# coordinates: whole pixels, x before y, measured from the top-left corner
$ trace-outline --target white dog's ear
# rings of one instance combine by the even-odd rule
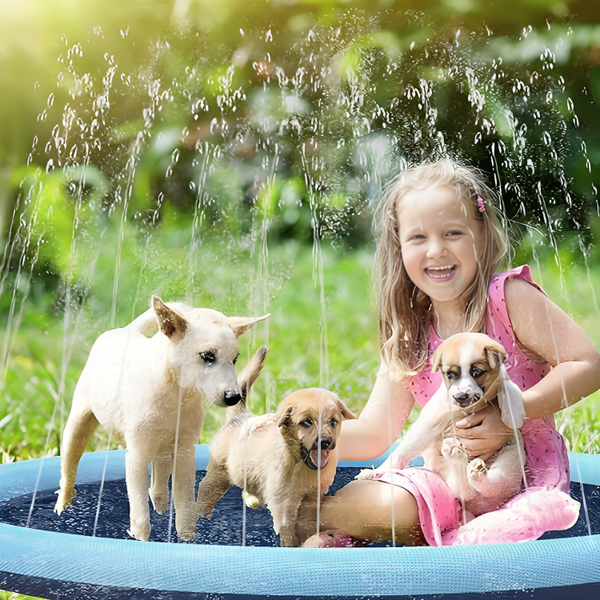
[[[229,317],[227,321],[237,338],[238,337],[253,327],[257,323],[270,317],[270,313],[261,317]]]
[[[178,342],[183,338],[187,329],[187,320],[182,314],[172,308],[168,307],[161,299],[156,296],[152,296],[152,307],[156,314],[158,320],[160,331],[165,335],[173,342]]]
[[[501,369],[502,384],[498,396],[498,400],[501,413],[501,420],[509,427],[516,429],[520,429],[526,416],[521,391],[517,385],[511,381],[506,371],[506,367],[502,364]]]

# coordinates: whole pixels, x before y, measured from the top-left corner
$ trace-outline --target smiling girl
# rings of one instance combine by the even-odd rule
[[[378,457],[389,448],[403,428],[415,402],[423,407],[441,384],[441,374],[431,372],[431,354],[444,339],[459,332],[483,332],[500,342],[509,354],[505,364],[509,375],[521,390],[527,419],[521,430],[525,446],[527,486],[498,510],[464,521],[459,501],[453,497],[445,482],[435,472],[416,467],[375,472],[372,480],[355,480],[324,501],[320,511],[321,528],[328,530],[307,540],[304,546],[336,546],[359,545],[366,540],[438,545],[503,542],[536,539],[546,531],[570,528],[577,518],[578,506],[569,496],[569,468],[565,441],[555,428],[553,414],[600,388],[600,356],[583,330],[534,284],[527,265],[493,276],[507,252],[506,237],[493,204],[494,195],[476,170],[444,160],[410,169],[389,183],[379,208],[380,228],[377,253],[380,281],[380,337],[382,361],[370,399],[357,420],[344,422],[337,452],[341,460],[368,460]],[[498,408],[490,406],[456,423],[457,435],[469,457],[487,459],[501,449],[514,433],[502,423]],[[301,511],[306,520],[306,535],[316,530],[308,525],[315,510],[307,506]]]

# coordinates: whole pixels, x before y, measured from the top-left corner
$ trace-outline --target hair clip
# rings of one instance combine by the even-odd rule
[[[477,197],[477,203],[479,208],[479,212],[483,212],[485,211],[485,207],[483,199],[481,197]]]

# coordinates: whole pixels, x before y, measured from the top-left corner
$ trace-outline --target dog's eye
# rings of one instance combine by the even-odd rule
[[[330,426],[334,428],[335,427],[337,426],[338,422],[337,420],[333,419],[329,422]]]
[[[207,363],[207,364],[211,364],[215,362],[216,358],[213,352],[208,351],[206,352],[200,352],[199,354],[203,361]]]
[[[459,376],[457,372],[456,371],[448,370],[445,374],[447,378],[448,379],[450,380],[458,377]]]
[[[237,361],[239,357],[239,354],[233,361],[233,365],[235,366]]]
[[[305,419],[299,423],[300,425],[301,426],[307,428],[312,426],[313,422],[311,419]]]
[[[477,378],[481,377],[485,372],[485,371],[481,369],[476,368],[471,371],[471,373],[472,377]]]

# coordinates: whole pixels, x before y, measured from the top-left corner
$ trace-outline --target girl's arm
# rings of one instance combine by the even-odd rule
[[[582,329],[541,291],[527,282],[519,279],[508,279],[505,284],[505,295],[508,314],[516,336],[521,347],[545,360],[553,367],[552,371],[536,385],[522,393],[527,418],[532,419],[555,413],[600,388],[600,355]],[[500,420],[500,411],[492,405],[456,423],[457,435],[471,458],[480,457],[485,460],[495,453],[512,435],[512,431]]]
[[[525,281],[517,279],[509,279],[505,284],[505,295],[508,314],[518,341],[523,348],[542,358],[553,367],[550,373],[530,389],[523,392],[523,399],[527,418],[532,419],[556,413],[600,388],[600,355],[587,335],[574,321],[539,290]]]
[[[338,459],[352,461],[373,459],[381,455],[395,442],[411,411],[414,401],[411,393],[403,386],[401,382],[392,380],[386,367],[382,364],[379,370],[374,388],[366,405],[357,420],[347,420],[342,423],[342,431],[337,443]]]

